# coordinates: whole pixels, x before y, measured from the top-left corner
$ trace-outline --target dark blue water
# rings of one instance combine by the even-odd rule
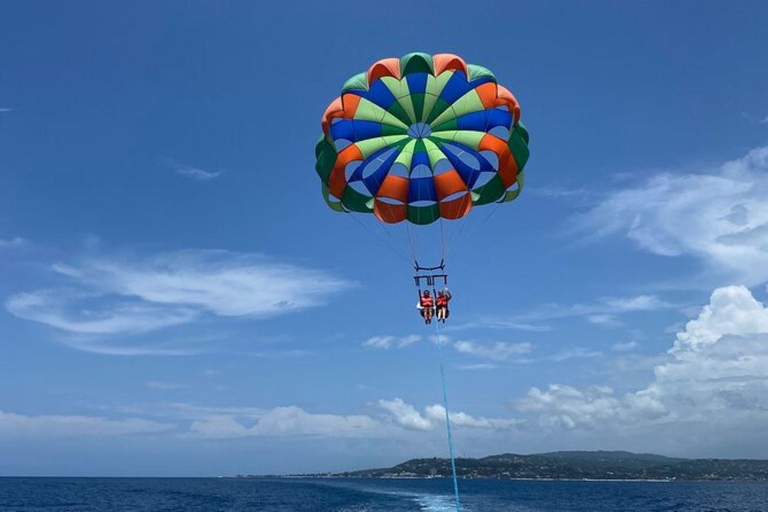
[[[177,479],[147,478],[84,479],[80,478],[0,478],[0,512],[65,511],[69,512],[220,511],[236,512],[243,511],[284,512],[292,511],[351,512],[452,511],[451,483],[443,479],[419,480],[323,479]],[[732,511],[768,511],[768,483],[547,482],[474,480],[460,482],[466,512],[535,511]]]

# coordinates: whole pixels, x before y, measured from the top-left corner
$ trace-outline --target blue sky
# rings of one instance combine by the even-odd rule
[[[452,52],[491,70],[518,98],[532,139],[525,194],[483,222],[474,216],[452,249],[449,266],[455,301],[445,344],[458,453],[467,455],[571,449],[626,449],[687,456],[768,457],[761,433],[768,425],[768,313],[763,306],[768,278],[768,77],[764,3],[667,2],[516,5],[497,1],[479,10],[460,2],[269,4],[199,2],[185,5],[24,2],[0,7],[0,334],[0,475],[196,475],[349,469],[387,465],[415,456],[437,456],[445,453],[436,347],[417,315],[409,264],[351,219],[326,209],[320,194],[313,153],[322,113],[346,79],[381,58],[415,52]]]

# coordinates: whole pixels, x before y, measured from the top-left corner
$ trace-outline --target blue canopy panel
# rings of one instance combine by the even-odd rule
[[[406,78],[410,95],[417,94],[424,94],[426,90],[427,81],[428,73],[414,73],[406,75]]]
[[[494,172],[498,170],[480,153],[468,147],[458,143],[453,142],[449,144],[442,144],[441,148],[446,156],[462,179],[467,185],[471,190],[482,172]],[[463,151],[475,159],[478,163],[478,167],[473,166],[466,162],[456,153],[456,149]]]
[[[386,110],[394,103],[397,101],[394,95],[384,83],[383,81],[379,79],[374,82],[370,87],[368,91],[363,92],[359,95]]]
[[[463,71],[455,71],[440,94],[440,98],[450,104],[452,104],[466,93],[485,83],[492,82],[496,83],[492,77],[482,77],[470,82],[468,81],[467,76]]]
[[[372,196],[376,196],[381,185],[400,152],[401,147],[385,147],[363,160],[350,177],[349,182],[362,181],[366,188]]]
[[[417,166],[422,165],[429,167],[430,165],[429,157],[427,153],[422,151],[418,151],[413,154],[410,170],[414,170]]]
[[[457,70],[452,75],[441,92],[439,97],[447,103],[452,104],[472,88],[467,80],[466,74],[462,71]]]
[[[420,201],[437,201],[437,193],[433,177],[425,177],[423,178],[413,178],[409,179],[409,203],[414,203]]]
[[[382,125],[374,121],[347,119],[341,119],[330,126],[330,133],[334,141],[343,139],[351,142],[355,142],[381,136],[382,134]]]
[[[513,118],[509,111],[497,109],[489,109],[466,114],[456,119],[457,123],[457,129],[462,130],[479,131],[488,132],[499,125],[509,129],[511,126]]]

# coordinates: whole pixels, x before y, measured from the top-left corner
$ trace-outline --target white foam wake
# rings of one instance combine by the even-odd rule
[[[453,498],[439,495],[420,495],[414,499],[420,506],[422,511],[427,512],[455,512],[456,508],[455,503]],[[462,507],[463,510],[467,510]]]

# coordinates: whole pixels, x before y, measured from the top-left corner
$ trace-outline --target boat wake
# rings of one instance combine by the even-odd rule
[[[455,512],[456,508],[454,498],[449,496],[431,495],[419,495],[414,497],[414,499],[419,505],[424,512]],[[465,507],[461,507],[464,512],[469,512]]]

